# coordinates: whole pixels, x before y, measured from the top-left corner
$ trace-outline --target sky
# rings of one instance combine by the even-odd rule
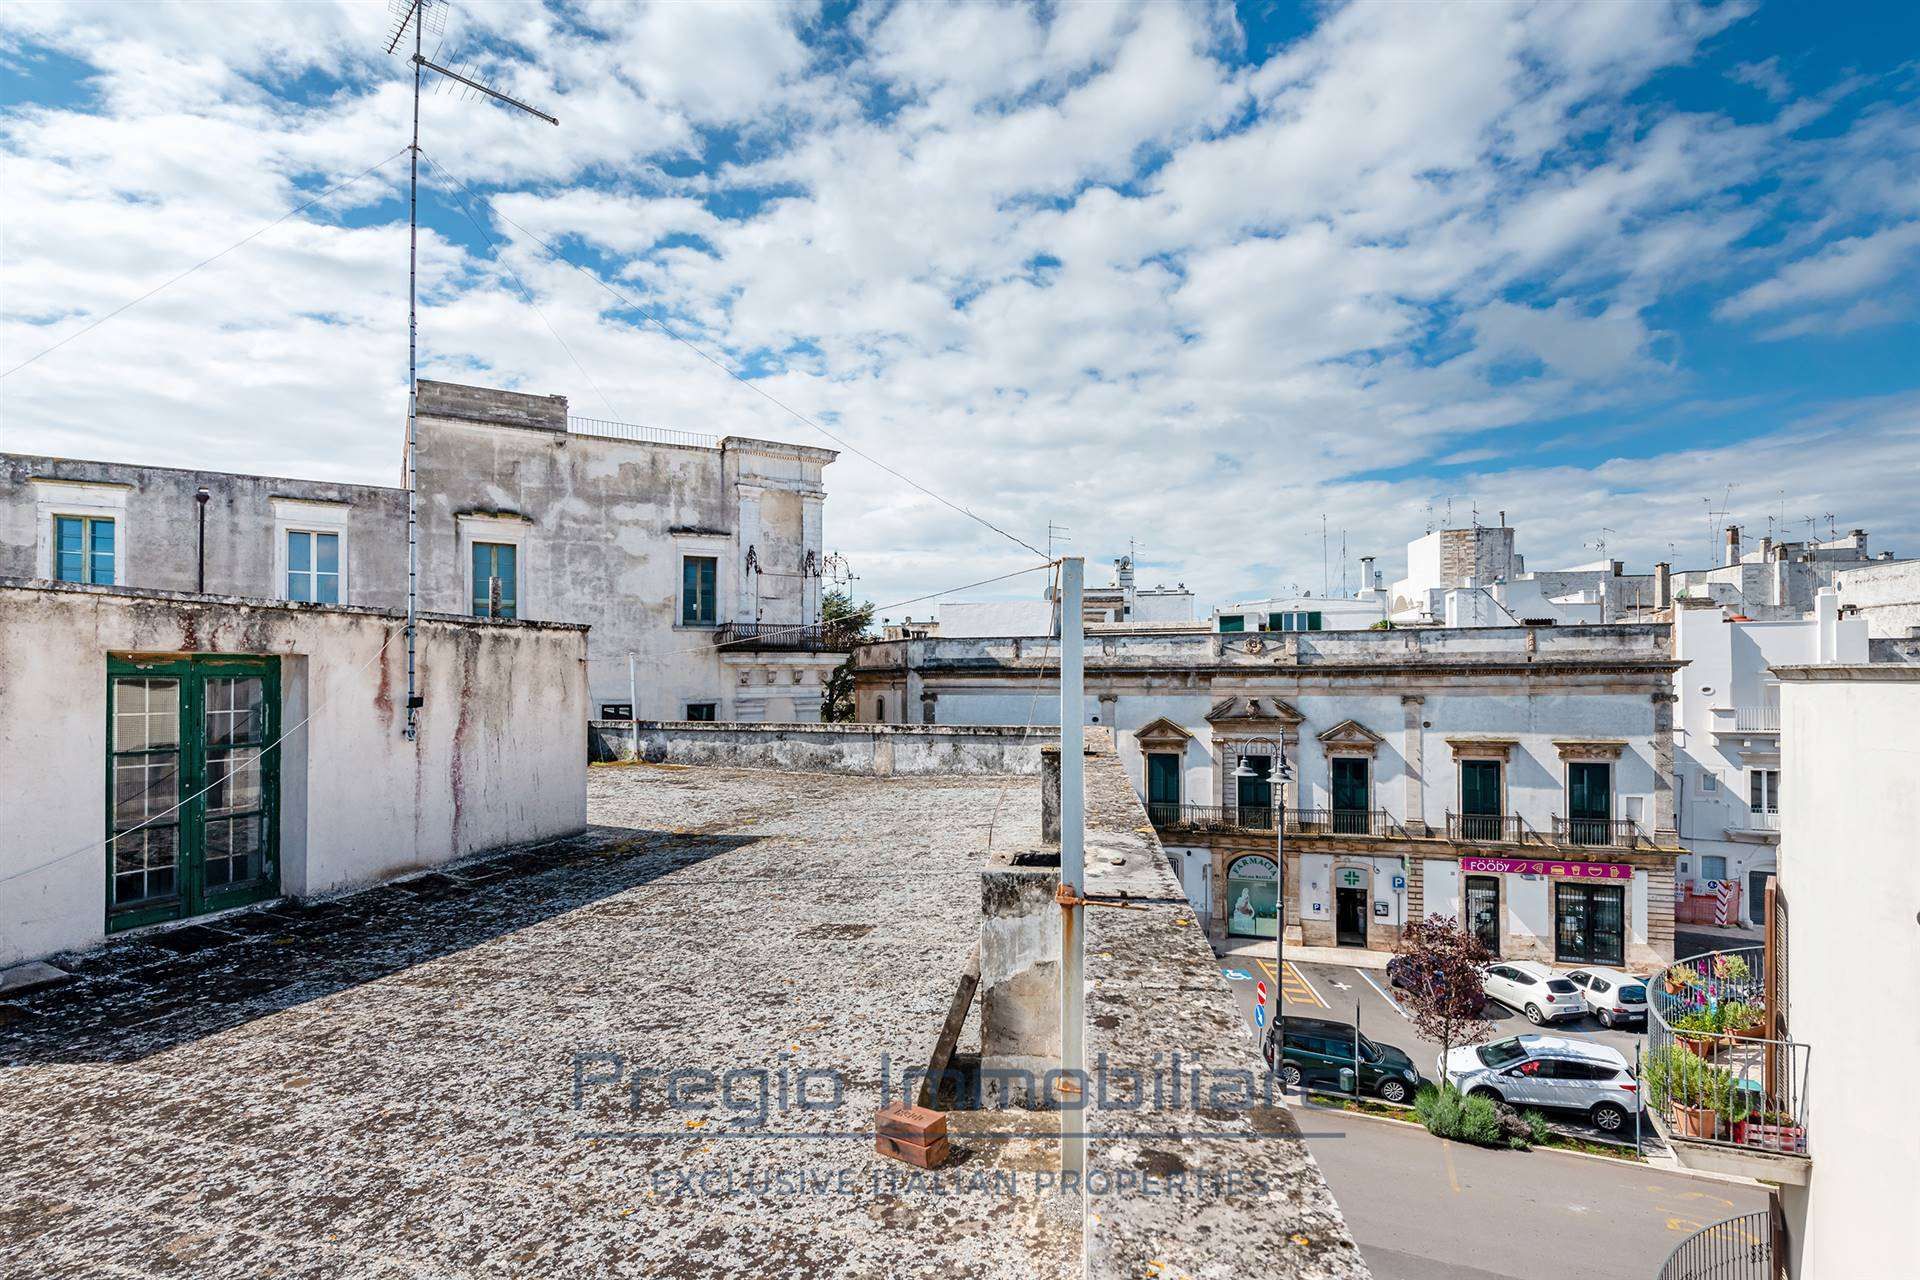
[[[1920,556],[1920,15],[1903,0],[1593,4],[458,4],[425,49],[560,118],[558,127],[444,88],[422,99],[421,375],[567,396],[577,416],[833,446],[780,402],[857,447],[827,469],[826,537],[881,606],[1024,567],[1057,524],[1097,584],[1132,546],[1142,584],[1185,582],[1208,603],[1358,584],[1359,555],[1398,577],[1408,538],[1505,514],[1530,565],[1708,563],[1717,525],[1794,538],[1865,526],[1875,547]],[[256,238],[0,381],[0,450],[397,484],[404,436],[408,62],[384,51],[394,20],[385,3],[33,5],[0,6],[0,369],[10,369],[210,255]],[[887,467],[1012,536],[1007,538],[900,481]],[[1038,591],[1035,577],[984,594]]]

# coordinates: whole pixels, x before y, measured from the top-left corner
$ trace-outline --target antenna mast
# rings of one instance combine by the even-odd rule
[[[419,570],[417,492],[417,202],[420,149],[420,103],[424,72],[429,70],[509,106],[558,126],[558,119],[477,81],[428,60],[423,53],[425,28],[432,26],[436,34],[444,33],[449,0],[389,0],[396,19],[386,51],[392,55],[411,25],[414,37],[412,127],[409,176],[408,399],[405,458],[405,483],[407,500],[408,581],[405,636],[407,689],[405,735],[410,742],[417,738],[417,717],[424,700],[416,684],[416,638]]]

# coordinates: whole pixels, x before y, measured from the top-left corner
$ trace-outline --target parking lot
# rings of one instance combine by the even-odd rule
[[[1423,1077],[1434,1079],[1440,1045],[1419,1036],[1401,1010],[1398,993],[1389,985],[1385,971],[1336,964],[1289,961],[1282,976],[1271,955],[1236,954],[1220,958],[1219,966],[1232,985],[1249,1025],[1259,1027],[1256,1002],[1257,983],[1266,985],[1269,1018],[1276,998],[1284,998],[1287,1013],[1353,1023],[1370,1039],[1400,1048],[1412,1058]],[[1607,1045],[1633,1063],[1643,1044],[1642,1028],[1606,1029],[1589,1016],[1536,1028],[1521,1014],[1489,1001],[1490,1040],[1513,1034],[1536,1032]],[[1559,1127],[1582,1136],[1594,1136],[1593,1130],[1579,1117],[1561,1115],[1549,1117]]]

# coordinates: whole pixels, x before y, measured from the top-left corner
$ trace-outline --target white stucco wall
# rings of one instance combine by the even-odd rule
[[[1783,792],[1790,802],[1783,816],[1779,880],[1790,910],[1788,1005],[1791,1037],[1812,1047],[1805,1088],[1811,1179],[1807,1188],[1783,1188],[1798,1277],[1920,1276],[1920,1161],[1920,1115],[1897,1089],[1889,1096],[1888,1062],[1913,1060],[1920,1046],[1920,894],[1920,790],[1913,783],[1920,752],[1920,668],[1855,666],[1782,669]]]
[[[374,611],[207,599],[116,590],[0,584],[0,964],[97,943],[105,933],[107,655],[131,653],[277,654],[283,664],[280,854],[282,890],[295,895],[332,893],[497,846],[572,833],[585,827],[586,634],[581,628],[425,618],[418,629],[418,664],[424,701],[417,743],[404,739],[404,632],[399,617]]]
[[[1904,638],[1920,627],[1920,559],[1872,564],[1838,571],[1834,580],[1841,604],[1857,610],[1873,638]]]
[[[940,636],[945,637],[1028,636],[1042,637],[1052,634],[1052,605],[1044,600],[1000,601],[956,601],[941,602],[937,608]]]

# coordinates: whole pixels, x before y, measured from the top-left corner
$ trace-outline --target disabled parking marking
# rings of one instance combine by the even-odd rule
[[[1253,981],[1253,975],[1246,970],[1235,968],[1224,968],[1220,971],[1224,977],[1230,981]]]
[[[1269,980],[1275,984],[1289,1003],[1315,1006],[1324,1009],[1331,1008],[1306,977],[1289,961],[1285,966],[1284,975],[1279,974],[1273,961],[1263,958],[1257,958],[1256,963]]]

